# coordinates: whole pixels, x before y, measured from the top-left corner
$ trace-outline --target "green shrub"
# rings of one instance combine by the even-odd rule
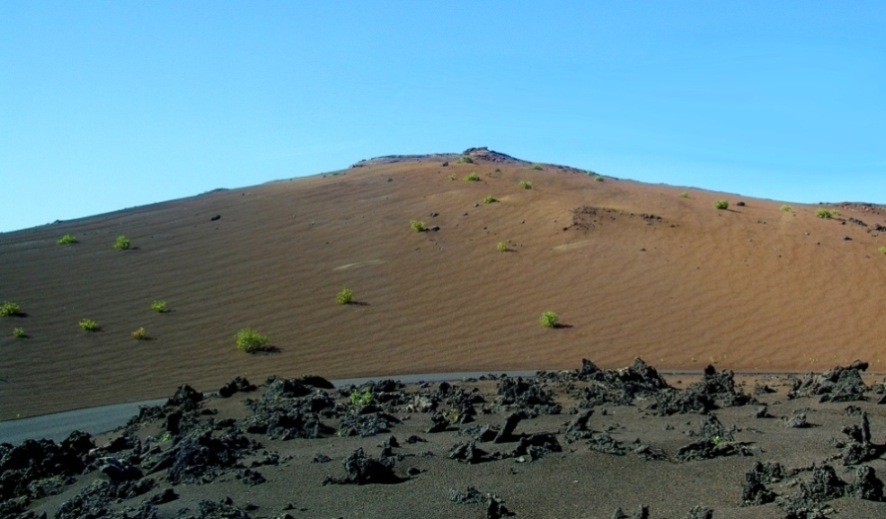
[[[450,174],[448,178],[449,178],[450,181],[454,181],[456,180],[456,176],[452,174]]]
[[[131,241],[124,235],[121,235],[116,238],[113,247],[116,250],[125,250],[129,249],[131,245]]]
[[[471,172],[463,178],[464,181],[475,182],[479,181],[480,179],[479,175],[475,172]]]
[[[148,336],[144,327],[140,327],[131,333],[131,337],[136,340],[147,340]]]
[[[268,336],[260,334],[251,327],[247,327],[238,331],[235,337],[236,345],[238,349],[247,353],[253,353],[265,349],[269,339]]]
[[[541,165],[536,163],[537,164],[532,164],[530,167],[531,170],[537,170],[535,171],[541,170],[543,169]]]
[[[419,232],[423,232],[427,230],[427,228],[425,222],[418,220],[410,220],[410,226],[414,231]]]
[[[605,180],[603,176],[597,175],[595,177],[595,181],[599,182],[603,182]]]
[[[559,319],[557,314],[552,311],[546,311],[541,314],[539,321],[541,325],[548,328],[552,328],[556,327]]]
[[[57,244],[61,244],[62,245],[78,243],[77,239],[71,234],[64,234],[58,241],[57,239]]]
[[[337,303],[344,305],[349,304],[353,302],[353,291],[347,288],[343,288],[342,290],[337,293],[336,299]]]
[[[167,303],[163,300],[154,300],[151,304],[151,310],[159,313],[163,313],[167,312]]]
[[[367,388],[361,392],[357,389],[353,389],[349,396],[349,400],[352,405],[356,407],[361,407],[367,405],[372,402],[372,392]]]
[[[841,214],[835,209],[830,209],[820,208],[815,211],[815,216],[819,218],[826,219],[830,219]]]
[[[459,157],[458,162],[461,163],[466,163],[470,164],[474,163],[473,159],[469,156],[465,155],[463,155]]]
[[[886,255],[886,246],[883,246],[879,247],[878,251],[882,254]]]
[[[12,333],[13,337],[18,338],[27,338],[25,331],[22,327],[17,327],[13,329]]]
[[[95,320],[89,319],[84,318],[79,321],[79,326],[82,330],[87,331],[93,332],[97,331],[101,328]]]
[[[531,181],[521,180],[518,184],[519,187],[523,189],[532,189],[532,185]]]
[[[681,198],[688,198],[689,196],[688,192],[684,192],[686,191],[682,192],[681,192],[679,196]]]
[[[17,316],[20,312],[20,306],[16,303],[8,301],[4,301],[3,303],[0,303],[0,316],[6,317],[11,316]]]
[[[718,199],[713,202],[713,206],[717,209],[720,210],[724,210],[728,209],[729,205],[728,201],[727,201],[723,199]]]
[[[498,251],[502,252],[506,252],[510,250],[510,248],[507,242],[505,241],[501,241],[497,243],[496,247]]]
[[[491,195],[486,195],[482,201],[485,204],[489,204],[494,203],[498,201],[495,197]]]
[[[783,212],[792,212],[792,208],[790,205],[784,204],[780,206],[780,210]]]

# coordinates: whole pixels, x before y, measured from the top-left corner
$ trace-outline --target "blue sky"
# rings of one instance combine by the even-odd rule
[[[231,188],[343,168],[360,159],[389,154],[456,152],[472,146],[486,146],[527,160],[567,164],[622,178],[707,188],[796,202],[855,200],[886,202],[886,1],[677,2],[659,1],[564,2],[474,1],[333,2],[116,1],[62,2],[0,0],[0,232],[197,194],[221,187]]]

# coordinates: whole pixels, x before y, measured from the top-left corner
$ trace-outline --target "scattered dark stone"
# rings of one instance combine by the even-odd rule
[[[608,432],[592,432],[591,435],[586,442],[590,449],[601,453],[622,456],[626,454],[626,450],[622,442],[619,441],[610,436]]]
[[[667,460],[668,456],[663,450],[649,446],[649,445],[638,443],[633,450],[636,455],[645,461],[658,461]]]
[[[738,201],[736,204],[736,206],[743,207],[746,205],[745,202],[741,201]]]
[[[143,477],[142,471],[138,468],[125,461],[112,457],[108,457],[98,460],[98,469],[108,477],[111,482],[115,484],[127,481],[137,480]]]
[[[802,380],[793,379],[792,388],[788,394],[788,398],[819,396],[821,402],[833,401],[838,402],[861,401],[865,400],[864,392],[867,390],[860,373],[868,368],[868,362],[856,361],[846,368],[838,366],[816,377],[811,373],[804,376]]]
[[[240,432],[235,430],[221,434],[217,437],[213,436],[211,431],[202,431],[183,438],[171,447],[147,458],[143,463],[149,474],[168,468],[166,478],[171,484],[192,483],[206,483],[215,479],[219,474],[231,471],[235,468],[242,457],[259,449],[260,445],[244,437]]]
[[[811,517],[824,517],[819,515],[824,503],[831,500],[843,497],[847,494],[848,485],[837,476],[833,468],[828,464],[812,468],[812,476],[810,480],[801,482],[799,490],[796,494],[778,499],[779,504],[786,513],[786,519],[807,519]]]
[[[805,428],[812,427],[812,424],[808,422],[806,412],[795,412],[795,414],[790,417],[783,418],[784,423],[789,427],[794,428]]]
[[[494,443],[502,443],[514,441],[516,438],[513,433],[519,423],[522,419],[526,418],[526,414],[521,411],[512,413],[507,416],[504,424],[493,440]]]
[[[166,488],[161,492],[151,497],[147,500],[148,503],[154,505],[159,505],[171,502],[178,499],[179,495],[175,491],[173,488]]]
[[[885,501],[883,488],[884,488],[883,482],[877,477],[874,469],[867,465],[862,465],[856,468],[854,481],[849,490],[849,494],[862,499],[880,502]]]
[[[776,390],[768,385],[756,383],[752,394],[756,395],[771,394],[776,392]]]
[[[228,499],[219,502],[215,502],[204,500],[199,503],[199,515],[193,516],[193,519],[251,519],[247,512],[233,505],[229,497]]]
[[[212,217],[209,219],[212,221],[217,221],[221,219],[221,217],[220,215],[216,215]]]
[[[580,440],[592,438],[594,431],[588,427],[588,422],[594,411],[590,409],[582,412],[575,417],[572,421],[568,423],[565,434],[566,441],[569,443]]]
[[[859,425],[846,426],[842,428],[842,432],[848,436],[848,441],[842,443],[841,457],[845,466],[853,466],[879,457],[886,452],[886,446],[880,445],[876,445],[871,442],[871,435],[869,422],[867,413],[862,411]]]
[[[393,471],[395,461],[393,457],[380,456],[376,458],[372,458],[364,453],[363,448],[357,448],[343,463],[346,473],[345,478],[327,478],[322,484],[354,484],[358,485],[371,484],[381,484],[398,483],[402,481]]]
[[[615,510],[612,516],[612,519],[650,519],[649,510],[648,506],[641,505],[636,513],[630,516],[625,513],[620,507]]]
[[[369,437],[384,433],[390,432],[390,428],[401,421],[392,415],[382,412],[375,412],[364,414],[349,412],[342,418],[339,430],[340,436],[354,436]]]
[[[473,441],[468,442],[463,442],[455,444],[450,450],[449,458],[464,463],[472,464],[479,463],[486,460],[488,453],[485,451],[476,447],[476,443]]]
[[[487,501],[486,506],[486,519],[499,519],[503,517],[508,517],[516,515],[506,508],[501,500],[494,496],[490,496]]]
[[[316,453],[312,459],[312,463],[327,463],[333,460],[332,459],[332,458],[321,453]]]
[[[696,506],[692,508],[687,516],[687,519],[713,519],[714,514],[714,510],[704,507],[700,506]]]
[[[265,483],[267,480],[260,472],[247,468],[237,471],[235,478],[250,486],[254,486]]]
[[[203,395],[195,390],[190,385],[181,385],[174,395],[168,399],[165,405],[167,407],[181,407],[182,409],[187,411],[196,409],[201,401],[203,400]]]
[[[761,405],[755,407],[753,414],[753,418],[772,418],[772,415],[768,411],[768,405]]]
[[[529,379],[506,377],[498,381],[497,391],[500,396],[498,400],[500,404],[505,406],[512,405],[521,408],[531,408],[539,413],[552,414],[559,414],[563,408],[554,401],[552,394],[541,387],[535,379]]]
[[[468,505],[485,503],[488,495],[481,492],[472,486],[468,486],[466,492],[463,493],[454,489],[450,488],[448,498],[451,501],[455,503]]]
[[[443,161],[441,164],[442,167],[447,167],[449,165],[448,161]]]
[[[416,435],[411,435],[406,439],[406,443],[411,444],[419,443],[420,442],[426,442],[428,441]]]
[[[703,438],[679,448],[675,459],[682,461],[692,461],[710,459],[721,457],[737,455],[742,456],[754,456],[754,450],[745,443],[712,439],[710,438]]]
[[[845,413],[850,416],[861,416],[863,412],[863,411],[860,407],[853,405],[848,405],[844,410]]]
[[[324,377],[316,375],[303,375],[294,379],[301,383],[318,389],[335,390],[336,388],[334,384]]]
[[[72,477],[81,474],[92,460],[90,452],[95,446],[91,436],[75,430],[69,437],[58,444],[50,440],[26,440],[19,445],[0,444],[0,502],[23,496],[37,498],[57,492],[72,482]],[[43,479],[44,483],[35,483]]]
[[[752,470],[746,473],[742,493],[742,506],[756,506],[774,502],[777,495],[765,486],[782,480],[784,476],[784,467],[778,463],[766,463],[756,462]]]
[[[556,435],[549,433],[538,433],[521,437],[518,446],[505,457],[512,457],[529,456],[531,462],[540,459],[548,454],[562,451],[562,447],[556,439]]]
[[[238,392],[249,392],[254,391],[258,388],[249,382],[246,378],[238,376],[234,379],[223,386],[218,392],[222,398],[228,398]]]

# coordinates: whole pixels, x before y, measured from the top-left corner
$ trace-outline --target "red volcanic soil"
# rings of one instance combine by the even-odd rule
[[[881,372],[886,322],[881,316],[886,284],[886,257],[877,250],[886,243],[874,226],[886,224],[882,207],[845,203],[833,219],[816,218],[818,206],[795,204],[785,212],[780,202],[687,188],[596,177],[575,169],[520,161],[479,149],[471,151],[474,163],[460,163],[458,154],[371,160],[342,171],[227,190],[0,235],[0,299],[18,303],[24,316],[0,317],[0,419],[168,395],[185,382],[200,390],[214,390],[238,374],[259,382],[272,373],[286,377],[312,372],[330,378],[469,370],[554,369],[573,367],[583,356],[604,367],[624,366],[637,356],[661,369],[699,370],[710,362],[723,370],[818,371],[859,358],[871,362],[871,371]],[[269,336],[275,352],[249,355],[235,349],[234,334],[247,325]],[[549,329],[539,325],[539,315],[548,309],[557,312],[564,327]],[[337,305],[335,294],[345,286],[353,290],[357,304]],[[111,247],[119,234],[131,238],[133,248],[121,252]],[[98,321],[100,332],[80,331],[77,323],[84,317]],[[154,299],[166,300],[170,312],[159,314],[149,308]],[[59,246],[56,242],[65,232],[75,235],[79,243]],[[414,232],[409,220],[422,220],[434,231]],[[137,342],[129,335],[143,326],[151,340]],[[727,211],[713,208],[716,198],[730,201]],[[26,340],[11,337],[15,327],[25,328]],[[501,241],[509,243],[509,253],[496,250]],[[462,180],[476,172],[479,182]],[[498,201],[481,203],[488,194]],[[517,185],[530,180],[531,190]]]

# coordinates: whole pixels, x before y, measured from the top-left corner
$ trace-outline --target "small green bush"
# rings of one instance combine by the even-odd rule
[[[830,219],[841,214],[835,209],[830,209],[820,208],[815,211],[815,216],[819,218],[826,219]]]
[[[728,201],[727,201],[723,199],[718,199],[713,202],[713,207],[714,207],[719,210],[724,210],[728,209],[729,205]]]
[[[882,254],[886,255],[886,246],[882,246],[878,248],[878,251]]]
[[[349,396],[349,400],[352,405],[356,407],[361,407],[367,405],[372,402],[372,392],[367,388],[361,392],[357,389],[353,389]]]
[[[347,288],[343,288],[342,290],[337,293],[336,299],[337,303],[343,305],[349,304],[353,302],[353,291]]]
[[[506,252],[510,250],[510,248],[507,242],[505,241],[501,241],[497,243],[496,247],[498,251],[502,252]]]
[[[154,300],[151,304],[151,310],[159,313],[163,313],[167,312],[167,305],[166,301],[162,300]]]
[[[482,202],[485,204],[489,204],[494,203],[498,201],[495,197],[491,195],[488,195],[483,198]]]
[[[473,172],[466,175],[463,179],[464,181],[475,182],[479,181],[480,179],[479,175],[477,173]]]
[[[537,170],[535,171],[541,170],[543,169],[541,165],[539,164],[532,164],[530,167],[531,170]]]
[[[785,204],[784,204],[780,206],[780,210],[783,212],[792,212],[792,206]]]
[[[531,181],[521,180],[518,184],[519,187],[523,189],[532,189],[532,185]]]
[[[541,325],[548,328],[552,328],[556,327],[559,319],[557,314],[552,311],[546,311],[541,314],[539,321]]]
[[[20,306],[16,303],[9,301],[5,301],[2,303],[0,303],[0,316],[6,317],[11,316],[17,316],[20,312]]]
[[[595,181],[599,182],[603,182],[605,180],[603,176],[597,175],[595,177]]]
[[[268,336],[260,334],[251,327],[247,327],[238,331],[235,337],[235,342],[238,349],[247,353],[253,353],[265,349],[269,339]]]
[[[463,155],[459,157],[458,162],[461,163],[466,163],[470,164],[474,163],[473,159],[469,156],[467,155]]]
[[[79,326],[82,330],[92,332],[99,331],[100,327],[96,321],[89,319],[84,318],[79,321]]]
[[[64,245],[69,244],[73,244],[78,243],[77,239],[71,234],[64,234],[58,241],[57,239],[57,244]]]
[[[140,327],[131,333],[131,337],[136,340],[147,340],[148,336],[144,327]]]
[[[686,191],[682,192],[681,192],[679,196],[681,198],[688,198],[689,196],[688,192],[684,192]]]
[[[450,181],[454,181],[456,180],[456,176],[451,174],[452,175],[448,175],[450,176],[448,177]]]
[[[20,327],[17,327],[13,329],[12,333],[13,337],[18,338],[27,338],[24,328]]]
[[[131,245],[131,241],[125,235],[121,235],[116,238],[113,247],[116,250],[128,250]]]
[[[410,226],[414,231],[419,232],[423,232],[427,230],[427,228],[425,222],[418,220],[410,220]]]

